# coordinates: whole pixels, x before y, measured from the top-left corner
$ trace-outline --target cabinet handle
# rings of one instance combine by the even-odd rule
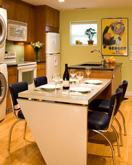
[[[115,77],[114,73],[112,76],[112,79],[116,78]]]

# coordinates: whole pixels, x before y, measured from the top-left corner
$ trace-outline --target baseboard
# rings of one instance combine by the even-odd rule
[[[132,91],[127,91],[126,94],[126,96],[132,96]]]

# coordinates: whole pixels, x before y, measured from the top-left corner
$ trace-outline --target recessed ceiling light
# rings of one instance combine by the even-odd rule
[[[64,2],[66,0],[58,0],[58,2]]]

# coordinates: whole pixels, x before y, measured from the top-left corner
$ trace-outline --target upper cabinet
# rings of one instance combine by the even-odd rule
[[[8,19],[16,20],[17,21],[21,21],[27,23],[27,43],[25,43],[24,55],[24,59],[27,60],[35,60],[35,55],[33,50],[30,44],[28,43],[33,42],[39,41],[43,43],[44,43],[44,45],[41,50],[40,55],[40,59],[41,61],[45,61],[45,33],[48,32],[59,32],[59,11],[48,6],[44,5],[38,6],[34,6],[26,3],[20,0],[3,0],[2,7],[6,9],[7,9],[7,13]]]
[[[35,41],[34,40],[34,6],[28,4],[21,1],[15,0],[3,0],[3,5],[2,3],[3,8],[6,8],[7,10],[7,15],[8,19],[19,21],[27,23],[28,29],[27,34],[28,32],[27,38],[27,42]]]
[[[45,43],[45,33],[48,32],[59,32],[59,11],[48,6],[44,5],[40,6],[36,6],[35,9],[35,40],[37,41],[41,41],[39,42]],[[41,52],[40,59],[41,61],[45,61],[45,47],[46,46],[42,47]]]
[[[52,8],[48,6],[46,6],[45,9],[45,26],[46,24],[45,31],[59,32],[59,11]]]
[[[36,34],[36,39],[40,38],[39,39],[41,40],[42,39],[43,41],[44,35],[42,35],[43,33],[48,32],[59,32],[59,13],[61,13],[57,10],[45,5],[41,5],[43,6],[36,6],[35,9],[35,28],[38,34]]]

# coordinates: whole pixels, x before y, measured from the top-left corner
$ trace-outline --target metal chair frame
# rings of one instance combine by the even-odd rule
[[[22,119],[18,118],[17,114],[15,113],[21,110],[22,109],[18,106],[20,105],[15,105],[13,104],[13,100],[11,92],[10,91],[11,104],[14,116],[15,116],[16,120],[11,127],[9,133],[8,144],[8,148],[7,148],[9,153],[10,153],[11,143],[13,128],[14,130],[15,125],[21,121],[24,121],[25,123],[24,129],[24,133],[23,138],[26,139],[25,136],[26,138],[26,133],[27,123],[25,119]]]
[[[102,133],[107,132],[111,127],[114,133],[116,138],[117,146],[118,156],[120,157],[121,156],[120,151],[119,137],[118,133],[112,124],[114,120],[115,117],[114,116],[116,108],[117,102],[116,94],[113,95],[114,99],[114,103],[111,116],[108,128],[105,130],[95,130],[91,129],[89,130],[97,133],[104,137],[105,139],[108,143],[110,147],[112,154],[113,165],[115,165],[115,153],[114,148],[111,142],[110,141],[110,140]],[[122,88],[121,91],[122,93]]]

